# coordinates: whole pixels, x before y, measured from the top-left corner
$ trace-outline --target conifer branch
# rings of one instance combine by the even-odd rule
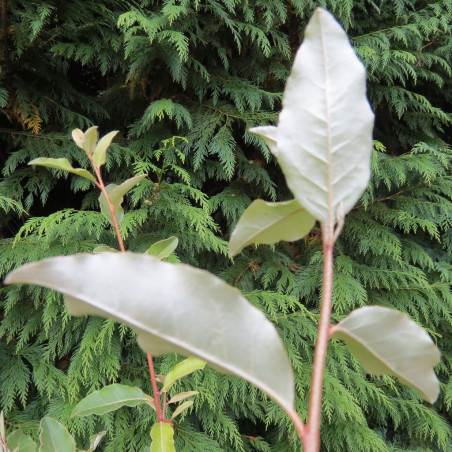
[[[2,23],[3,45],[4,47],[3,52],[3,56],[4,58],[6,71],[9,72],[9,62],[8,41],[7,19],[7,0],[2,0]]]

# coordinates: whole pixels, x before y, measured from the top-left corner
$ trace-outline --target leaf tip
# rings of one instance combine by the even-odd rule
[[[83,149],[83,144],[84,132],[81,130],[77,128],[72,131],[72,138],[75,143],[79,148]]]

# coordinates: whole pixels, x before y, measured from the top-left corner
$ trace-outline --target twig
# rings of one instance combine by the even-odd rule
[[[104,195],[106,201],[110,212],[117,239],[121,252],[126,252],[120,231],[116,216],[116,207],[111,202],[101,175],[100,167],[95,165],[92,155],[87,153],[89,159],[96,174],[97,180],[95,183]],[[158,422],[167,422],[161,408],[160,401],[160,393],[157,386],[157,383],[151,354],[147,352],[147,359],[153,392],[154,400],[153,401],[156,411]]]
[[[318,334],[315,350],[308,413],[307,434],[302,438],[304,447],[304,452],[318,452],[320,449],[320,428],[323,380],[330,326],[332,300],[333,266],[334,230],[333,226],[329,226],[322,224],[322,233],[324,262],[323,287]]]
[[[147,356],[148,365],[150,374],[151,382],[153,390],[154,398],[154,404],[156,411],[158,422],[163,422],[165,421],[164,416],[161,409],[160,402],[160,393],[158,390],[156,378],[153,363],[152,357],[150,353],[148,353]]]

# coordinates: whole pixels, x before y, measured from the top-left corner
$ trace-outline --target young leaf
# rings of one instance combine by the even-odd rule
[[[121,321],[136,330],[139,345],[154,356],[174,352],[197,357],[208,362],[215,369],[240,376],[263,390],[289,413],[293,413],[294,387],[292,368],[279,336],[274,326],[261,311],[251,305],[237,290],[206,271],[194,268],[184,264],[169,264],[146,254],[120,253],[83,254],[51,258],[38,262],[27,264],[9,274],[4,283],[25,283],[38,284],[64,293],[67,307],[71,315],[95,314]]]
[[[154,424],[152,428],[150,433],[152,441],[150,449],[150,452],[176,452],[173,439],[174,431],[170,424],[166,422],[159,422]]]
[[[98,138],[98,130],[97,132],[98,127],[97,126],[93,126],[86,130],[86,131],[83,136],[82,147],[85,152],[89,155],[92,155],[95,149]]]
[[[109,222],[109,223],[113,225],[113,218],[110,211],[106,198],[102,192],[98,197],[101,212],[104,216]],[[118,225],[121,223],[124,217],[124,211],[121,205],[123,198],[121,197],[118,203],[114,205],[115,209],[115,215]],[[111,193],[114,189],[118,187],[116,184],[110,184],[105,187],[106,191],[110,198]]]
[[[88,171],[84,169],[78,168],[73,168],[69,161],[64,158],[48,158],[40,157],[29,162],[28,165],[35,165],[64,170],[90,180],[90,181],[95,182],[96,180],[94,176]]]
[[[110,184],[105,187],[109,197],[110,201],[115,208],[115,213],[118,224],[120,224],[124,216],[124,211],[122,207],[123,197],[130,190],[143,179],[148,175],[138,175],[127,180],[120,185]],[[99,201],[101,212],[110,223],[113,224],[112,217],[105,197],[102,192],[99,197]]]
[[[195,395],[199,394],[199,392],[197,391],[189,391],[185,392],[179,393],[173,396],[168,402],[168,404],[176,403],[186,399]]]
[[[7,444],[8,450],[11,452],[36,452],[37,447],[36,443],[32,439],[32,438],[25,434],[21,429],[17,429],[8,435]]]
[[[41,421],[40,425],[41,427],[39,452],[76,452],[76,444],[74,439],[63,425],[57,421],[49,417],[44,417]]]
[[[190,357],[174,366],[174,368],[167,374],[165,378],[164,385],[161,391],[165,392],[178,380],[196,371],[205,367],[206,362],[200,359]]]
[[[107,431],[103,431],[96,434],[90,436],[90,446],[87,452],[91,452],[95,451],[100,442],[102,438],[106,435]]]
[[[72,132],[72,136],[73,140],[78,147],[82,149],[83,149],[83,145],[84,133],[82,130],[78,129],[74,129]]]
[[[171,420],[175,419],[176,417],[193,405],[193,401],[191,400],[187,401],[186,401],[177,407],[175,411],[173,413],[170,419]]]
[[[127,406],[132,407],[141,404],[149,403],[152,399],[151,397],[146,395],[140,388],[119,384],[112,384],[90,394],[80,401],[73,409],[71,416],[87,416],[93,414],[101,415],[111,411],[117,410],[123,406]]]
[[[366,79],[364,67],[355,54],[343,29],[329,12],[317,8],[305,31],[305,38],[297,53],[283,96],[283,106],[277,128],[259,127],[250,130],[265,137],[283,170],[288,185],[298,202],[320,221],[331,226],[353,207],[367,186],[370,175],[370,160],[372,145],[373,114],[366,98]]]
[[[437,399],[439,392],[439,383],[433,369],[440,359],[440,352],[427,333],[404,313],[380,306],[365,306],[354,311],[331,329],[332,337],[343,340],[353,354],[362,364],[366,372],[378,375],[393,375],[416,390],[422,398],[432,403]]]
[[[112,131],[106,135],[101,138],[97,144],[93,153],[93,161],[96,167],[100,167],[105,163],[106,159],[106,152],[112,141],[119,131]]]
[[[123,200],[123,196],[128,192],[135,186],[143,179],[147,177],[147,174],[135,176],[127,180],[118,186],[117,186],[109,193],[109,197],[112,204],[116,206],[121,205]]]
[[[236,255],[245,247],[250,244],[269,244],[276,243],[282,240],[287,241],[294,241],[299,239],[308,233],[314,225],[316,220],[295,200],[284,202],[274,203],[261,200],[255,200],[244,212],[238,222],[231,236],[229,243],[229,254],[231,257]]]
[[[153,256],[159,259],[163,259],[171,255],[173,251],[177,248],[178,244],[178,237],[172,236],[168,238],[154,243],[146,252],[146,254]]]
[[[96,247],[95,247],[92,252],[94,253],[111,252],[118,252],[118,250],[113,248],[106,245],[100,245]]]

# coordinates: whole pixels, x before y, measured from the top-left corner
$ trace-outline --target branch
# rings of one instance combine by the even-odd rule
[[[334,227],[322,224],[322,232],[324,263],[323,284],[318,335],[315,350],[308,413],[307,433],[303,438],[304,452],[318,452],[320,449],[320,428],[323,380],[330,326],[332,299],[333,267]]]
[[[8,42],[7,19],[7,0],[2,0],[2,36],[4,49],[3,50],[3,55],[5,63],[5,66],[6,72],[9,72],[9,63]]]

